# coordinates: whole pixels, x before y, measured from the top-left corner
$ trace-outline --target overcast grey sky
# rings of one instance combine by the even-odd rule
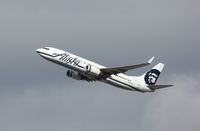
[[[186,131],[190,130],[195,131],[200,131],[200,93],[199,82],[200,74],[199,70],[200,64],[199,58],[200,40],[200,11],[199,7],[200,3],[198,0],[154,0],[152,1],[144,0],[48,0],[0,0],[0,57],[1,61],[0,68],[0,130],[7,131],[42,131],[46,130],[51,131],[64,131],[68,130],[85,131],[119,131],[123,130],[130,131],[136,130],[141,131],[179,130]],[[67,69],[46,61],[38,56],[35,51],[38,47],[51,46],[65,50],[89,59],[109,67],[116,66],[140,63],[145,61],[151,57],[156,56],[152,66],[160,62],[164,62],[166,67],[160,78],[159,83],[165,83],[174,84],[175,86],[171,88],[161,90],[155,93],[142,94],[137,92],[132,92],[124,91],[102,83],[93,83],[81,82],[66,78],[65,74]],[[139,75],[151,67],[130,71],[128,75]]]

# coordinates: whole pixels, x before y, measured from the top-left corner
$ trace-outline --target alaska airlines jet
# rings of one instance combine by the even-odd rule
[[[65,67],[69,69],[66,74],[67,76],[77,80],[84,80],[89,82],[96,81],[100,81],[114,86],[119,88],[124,89],[131,91],[138,91],[143,93],[146,92],[153,92],[158,89],[169,87],[174,85],[155,85],[160,74],[164,67],[164,66],[163,62],[158,64],[149,71],[140,76],[129,76],[124,73],[126,72],[133,69],[139,68],[150,65],[154,58],[155,57],[153,57],[146,62],[141,64],[132,65],[119,67],[113,67],[109,68],[98,64],[75,55],[65,51],[50,47],[44,47],[46,48],[41,48],[36,50],[39,55],[44,58],[52,62]]]

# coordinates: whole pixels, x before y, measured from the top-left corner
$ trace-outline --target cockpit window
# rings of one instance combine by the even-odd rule
[[[48,50],[50,49],[46,47],[45,47],[46,48],[42,48]]]

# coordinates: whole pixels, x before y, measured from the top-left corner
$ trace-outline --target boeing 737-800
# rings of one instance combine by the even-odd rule
[[[65,67],[69,69],[66,74],[67,76],[77,80],[84,80],[89,82],[94,81],[101,81],[119,88],[128,90],[132,91],[147,92],[153,92],[158,89],[169,87],[174,85],[155,85],[160,74],[164,67],[164,66],[163,62],[158,64],[149,71],[140,76],[129,76],[124,73],[126,72],[133,69],[139,68],[150,65],[154,58],[155,57],[153,57],[146,62],[141,64],[132,65],[119,67],[114,67],[110,68],[100,65],[96,63],[70,53],[62,50],[50,47],[46,47],[44,48],[40,48],[36,50],[39,55],[48,60],[52,62]]]

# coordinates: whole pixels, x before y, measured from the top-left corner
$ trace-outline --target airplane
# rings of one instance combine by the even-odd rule
[[[40,48],[35,51],[42,57],[47,60],[57,64],[65,67],[69,69],[66,74],[66,76],[70,77],[76,80],[84,80],[90,82],[94,81],[98,81],[106,83],[119,88],[131,91],[138,91],[143,93],[146,92],[154,92],[155,90],[173,86],[174,85],[156,85],[157,80],[159,77],[164,67],[164,66],[163,62],[158,64],[149,71],[140,76],[129,76],[125,74],[126,72],[130,70],[147,66],[151,64],[154,59],[154,57],[153,57],[146,62],[144,63],[126,66],[116,67],[107,67],[100,65],[96,63],[83,58],[62,50],[51,47],[43,47],[45,48]]]

